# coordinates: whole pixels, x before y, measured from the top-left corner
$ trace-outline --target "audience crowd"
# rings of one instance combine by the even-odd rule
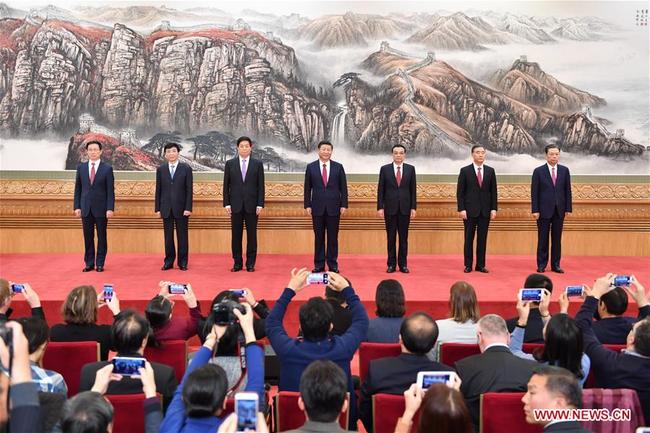
[[[637,394],[640,405],[638,417],[650,425],[650,295],[633,275],[628,285],[615,286],[615,274],[605,274],[584,288],[576,316],[569,315],[570,299],[564,291],[557,297],[558,312],[551,313],[552,281],[545,274],[528,275],[522,287],[542,289],[542,297],[534,301],[521,300],[513,288],[513,318],[507,320],[497,314],[480,315],[478,294],[471,284],[460,280],[450,287],[448,316],[436,318],[423,311],[407,314],[405,290],[397,279],[381,280],[376,289],[374,318],[370,318],[349,280],[331,271],[324,290],[302,302],[298,310],[299,333],[288,332],[283,323],[296,294],[308,288],[308,268],[292,269],[289,281],[271,308],[248,289],[226,290],[217,294],[204,313],[190,284],[170,289],[172,282],[162,281],[143,313],[130,309],[121,310],[117,292],[109,296],[88,285],[73,288],[63,303],[60,318],[45,317],[37,291],[26,283],[17,291],[11,282],[0,278],[0,404],[0,432],[112,433],[115,413],[111,397],[135,394],[139,398],[126,416],[141,419],[146,433],[234,433],[242,430],[232,406],[235,395],[253,397],[259,410],[248,431],[269,432],[271,383],[280,391],[296,391],[298,409],[304,413],[305,424],[292,432],[351,432],[362,426],[369,433],[375,431],[375,397],[387,393],[404,399],[404,412],[388,426],[396,433],[469,433],[481,431],[481,400],[486,393],[521,392],[525,422],[540,425],[545,432],[584,433],[588,431],[577,420],[545,420],[539,417],[539,409],[572,410],[583,408],[583,388],[628,389]],[[85,364],[71,389],[61,373],[43,367],[49,342],[98,342],[97,361]],[[185,372],[147,358],[147,350],[163,350],[169,341],[195,339],[202,345],[190,351]],[[362,380],[352,376],[351,363],[363,342],[399,345],[399,354],[371,360]],[[462,343],[476,348],[474,354],[443,364],[446,343]],[[32,311],[29,317],[13,318],[11,304],[17,298],[25,301]],[[420,380],[420,372],[437,372],[448,379],[428,386]],[[105,306],[113,315],[112,324],[98,324],[98,310]],[[271,357],[279,363],[279,377],[272,377],[264,370]],[[638,315],[628,316],[628,298],[635,300]],[[132,371],[123,369],[124,359],[133,363]],[[175,311],[181,299],[188,311]],[[620,351],[604,345],[613,344],[624,346]],[[538,343],[531,352],[526,343]]]

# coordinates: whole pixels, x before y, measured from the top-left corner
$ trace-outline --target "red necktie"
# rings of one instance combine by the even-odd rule
[[[483,178],[481,172],[481,167],[477,167],[478,172],[477,173],[478,182],[480,189],[482,186]]]
[[[400,186],[402,178],[401,173],[401,167],[399,166],[398,165],[397,170],[396,179],[398,187]]]
[[[556,185],[556,181],[557,179],[555,169],[555,167],[552,167],[552,181],[554,186]]]
[[[322,173],[322,178],[324,187],[327,187],[327,169],[326,164],[323,164]]]
[[[94,182],[96,173],[95,168],[95,162],[91,163],[90,180],[90,181],[91,186]]]

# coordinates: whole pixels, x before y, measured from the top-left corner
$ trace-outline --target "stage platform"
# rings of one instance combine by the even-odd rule
[[[0,277],[17,282],[28,282],[39,293],[49,324],[60,323],[60,307],[63,299],[73,287],[84,284],[94,285],[99,291],[103,283],[113,283],[123,308],[134,307],[142,311],[147,301],[157,293],[159,280],[191,283],[205,314],[212,298],[223,289],[249,287],[258,299],[265,299],[271,306],[290,278],[290,270],[294,267],[313,268],[311,255],[259,255],[255,273],[240,272],[231,274],[232,258],[225,254],[194,254],[190,255],[189,270],[185,272],[175,269],[161,272],[162,256],[155,254],[109,254],[104,273],[82,273],[83,263],[81,254],[0,254]],[[491,273],[463,273],[463,260],[461,255],[412,255],[409,259],[410,274],[386,274],[385,255],[341,255],[339,262],[341,273],[352,281],[353,286],[366,306],[370,315],[374,317],[374,295],[378,282],[386,278],[398,279],[405,288],[408,312],[424,309],[437,319],[446,317],[449,288],[455,281],[464,280],[472,284],[477,291],[482,314],[497,313],[507,317],[516,315],[515,298],[527,275],[535,272],[535,257],[511,255],[488,256],[487,266]],[[567,285],[592,283],[595,278],[609,271],[621,274],[634,274],[641,283],[650,286],[650,257],[568,256],[561,262],[566,274],[546,273],[553,281],[556,288],[563,288]],[[289,310],[285,324],[290,334],[297,330],[297,307],[310,297],[323,294],[323,286],[308,286],[297,295]],[[28,314],[28,307],[19,294],[12,304],[15,317]],[[99,321],[110,324],[110,313],[102,308]],[[188,314],[181,301],[176,303],[175,314]],[[577,311],[580,302],[574,302],[570,311]],[[552,297],[555,305],[559,294],[557,289]],[[629,313],[636,314],[632,300]],[[556,304],[551,311],[558,311]]]

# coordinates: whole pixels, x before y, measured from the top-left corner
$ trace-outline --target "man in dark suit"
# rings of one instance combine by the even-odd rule
[[[85,265],[83,272],[88,272],[96,268],[96,272],[103,272],[107,250],[107,220],[113,216],[115,200],[114,191],[114,179],[113,168],[99,159],[102,153],[102,144],[98,141],[89,141],[85,145],[89,160],[88,162],[79,164],[77,168],[74,195],[74,212],[76,217],[81,217],[85,244],[85,253],[84,257]],[[94,233],[96,228],[97,234],[97,249],[95,249]]]
[[[641,320],[650,315],[650,305],[645,305],[638,300],[638,296],[645,294],[644,289],[634,278],[631,283],[635,286],[636,290],[633,290],[629,287],[616,287],[601,296],[598,304],[597,317],[600,319],[592,323],[593,330],[598,340],[604,344],[626,344],[627,338],[633,326],[637,321]],[[639,311],[637,317],[624,316],[628,305],[628,297],[626,289],[637,303]]]
[[[434,346],[438,337],[438,328],[435,321],[426,313],[418,312],[405,319],[402,323],[400,333],[401,354],[396,357],[381,358],[371,361],[366,379],[361,387],[360,406],[360,417],[366,429],[369,433],[373,432],[372,413],[372,396],[379,393],[401,395],[416,381],[418,372],[423,371],[454,371],[451,367],[428,359],[427,355]]]
[[[338,235],[340,218],[346,211],[348,207],[348,195],[346,175],[343,166],[339,163],[330,160],[333,148],[331,143],[327,141],[321,141],[318,145],[319,159],[307,165],[304,184],[304,207],[312,219],[315,237],[314,268],[313,272],[324,272],[326,257],[329,270],[333,272],[339,272],[338,263]],[[327,234],[327,253],[325,240]]]
[[[193,176],[192,169],[187,163],[179,162],[180,150],[180,145],[174,142],[165,144],[164,149],[165,158],[168,162],[158,167],[156,174],[155,213],[163,219],[165,246],[165,256],[164,263],[161,269],[165,270],[172,269],[175,258],[181,271],[187,271],[189,246],[188,235],[188,220],[192,213],[193,187]],[[174,227],[175,227],[178,244],[178,253],[177,255],[174,241]]]
[[[549,231],[551,239],[551,268],[553,272],[564,273],[560,266],[561,254],[561,241],[564,217],[572,212],[572,198],[570,172],[567,167],[558,164],[561,149],[556,145],[547,145],[545,149],[547,163],[535,169],[532,176],[531,187],[531,193],[532,215],[537,222],[538,232],[537,257],[537,272],[544,272],[549,258]]]
[[[597,385],[602,388],[614,389],[619,388],[627,388],[636,390],[643,410],[646,423],[650,420],[650,318],[646,318],[635,323],[627,338],[627,348],[619,353],[603,347],[594,334],[592,326],[592,320],[600,298],[614,288],[613,282],[615,274],[607,274],[594,282],[591,292],[586,298],[575,318],[577,325],[583,331],[584,345],[584,352],[589,356]],[[636,291],[635,299],[640,307],[650,305],[650,294],[641,289]]]
[[[380,170],[378,187],[377,206],[379,216],[384,218],[387,234],[387,248],[388,252],[387,273],[394,273],[397,265],[402,273],[410,273],[407,266],[408,244],[408,230],[411,218],[415,218],[417,205],[416,200],[416,175],[414,166],[404,163],[406,149],[402,144],[392,146],[393,163],[382,166]],[[396,241],[399,232],[399,253],[396,252]]]
[[[497,181],[494,169],[484,164],[486,154],[485,147],[475,144],[471,149],[473,163],[460,169],[457,185],[457,208],[460,216],[463,220],[464,226],[464,272],[468,273],[472,271],[473,255],[473,248],[475,233],[477,233],[476,254],[476,266],[475,270],[484,273],[489,273],[485,265],[485,259],[489,222],[496,217],[497,209]]]
[[[118,314],[112,326],[111,337],[118,357],[130,357],[143,358],[150,330],[150,326],[145,317],[133,310],[125,310]],[[172,367],[151,361],[157,391],[162,395],[165,408],[169,404],[177,385],[177,380]],[[137,394],[143,392],[141,380],[126,376],[118,381],[111,381],[105,394]],[[111,362],[109,361],[101,361],[83,365],[80,375],[79,392],[91,390],[98,370]]]
[[[578,421],[570,421],[543,419],[538,419],[535,413],[536,410],[569,410],[582,408],[582,388],[575,375],[563,368],[552,366],[537,366],[527,386],[527,391],[522,399],[526,421],[530,424],[539,424],[544,425],[543,433],[557,432],[568,433],[590,433],[590,431],[582,428]]]
[[[512,354],[508,346],[510,337],[505,322],[500,316],[493,314],[488,314],[479,319],[477,333],[479,347],[482,353],[459,360],[455,365],[456,370],[462,382],[460,390],[464,397],[471,415],[475,433],[479,431],[480,417],[480,395],[487,392],[521,392],[527,390],[527,384],[538,363],[520,358]]]
[[[231,272],[237,272],[243,269],[242,248],[242,241],[244,222],[246,226],[247,239],[246,268],[247,272],[253,272],[256,261],[257,247],[257,220],[264,206],[265,187],[264,182],[264,169],[262,161],[250,157],[253,144],[250,138],[244,136],[237,139],[237,146],[238,156],[227,161],[224,170],[223,195],[223,204],[231,219],[231,246],[234,263]]]

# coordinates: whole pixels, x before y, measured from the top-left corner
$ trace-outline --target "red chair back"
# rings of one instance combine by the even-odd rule
[[[71,397],[78,393],[80,382],[80,374],[82,367],[86,364],[100,361],[100,351],[99,344],[95,341],[83,341],[81,342],[49,342],[47,346],[43,359],[43,368],[55,371],[59,373],[64,377],[68,390],[68,396]]]
[[[146,347],[144,353],[144,357],[150,362],[155,362],[171,366],[174,369],[175,375],[179,383],[180,383],[184,375],[187,363],[187,357],[188,345],[186,340],[170,340],[161,342],[162,346],[160,348]]]
[[[593,368],[591,368],[588,375],[583,388],[596,388],[599,386],[596,381]],[[626,348],[626,345],[612,344],[603,344],[603,348],[604,347],[611,350],[616,352],[620,352],[621,350]]]
[[[144,432],[145,430],[143,401],[145,400],[145,395],[141,393],[139,394],[126,394],[114,395],[106,394],[105,396],[113,406],[114,410],[113,423],[113,433],[125,433]]]
[[[300,428],[306,421],[305,415],[298,405],[299,392],[285,391],[280,391],[275,397],[274,406],[276,425],[276,431],[281,432]],[[347,410],[339,415],[339,423],[342,429],[347,429],[349,415]],[[349,400],[349,394],[347,398]]]
[[[402,416],[405,406],[405,400],[403,395],[380,394],[376,394],[372,396],[373,423],[374,433],[393,433],[396,426],[397,419]],[[419,409],[415,415],[413,421],[411,431],[416,433],[420,414]]]
[[[362,342],[359,348],[359,375],[361,383],[364,383],[368,373],[370,361],[375,359],[398,356],[401,352],[401,347],[399,343],[380,343]]]
[[[481,353],[478,344],[452,343],[444,343],[440,345],[440,362],[451,367],[459,360],[468,357]]]
[[[524,406],[521,400],[525,393],[486,393],[481,395],[480,406],[480,433],[501,433],[506,432],[529,433],[539,433],[543,431],[542,427],[537,425],[527,423],[525,419],[523,408]]]
[[[522,349],[524,353],[532,354],[536,349],[545,347],[543,343],[524,343]]]

